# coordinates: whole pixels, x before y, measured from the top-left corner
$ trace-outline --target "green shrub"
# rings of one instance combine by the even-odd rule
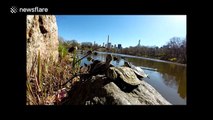
[[[59,54],[59,56],[62,60],[68,53],[68,52],[65,46],[61,43],[59,43],[59,49],[58,47]]]
[[[170,58],[169,61],[173,62],[177,61],[177,58]]]

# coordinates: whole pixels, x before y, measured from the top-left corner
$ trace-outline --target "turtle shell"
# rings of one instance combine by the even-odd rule
[[[144,78],[148,77],[148,75],[144,73],[146,72],[142,71],[144,70],[139,67],[137,67],[126,61],[125,62],[124,64],[126,64],[124,65],[130,68],[132,68],[136,75],[140,78]]]
[[[128,67],[110,67],[108,71],[107,72],[107,77],[108,77],[113,80],[119,79],[119,78],[124,82],[132,86],[136,86],[140,84],[141,84],[141,82],[137,77],[134,72],[134,70]]]
[[[134,67],[133,69],[136,75],[142,78],[145,78],[149,75],[145,74],[145,73],[140,67]]]

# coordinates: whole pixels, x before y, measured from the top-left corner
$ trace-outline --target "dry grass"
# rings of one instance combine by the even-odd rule
[[[26,85],[27,87],[27,105],[56,105],[62,101],[60,100],[66,96],[66,91],[70,89],[75,83],[79,79],[77,78],[76,78],[72,81],[70,85],[69,84],[64,87],[60,86],[64,83],[69,79],[72,78],[73,75],[79,71],[79,64],[73,68],[72,65],[73,61],[70,61],[70,57],[69,55],[65,56],[62,58],[60,58],[59,62],[55,63],[51,61],[48,62],[44,61],[41,62],[40,52],[38,52],[38,56],[36,56],[33,66],[31,71],[27,77]],[[36,70],[32,69],[36,67],[34,66],[37,66]]]

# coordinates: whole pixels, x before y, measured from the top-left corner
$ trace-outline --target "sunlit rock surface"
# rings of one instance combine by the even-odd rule
[[[118,85],[111,81],[107,78],[103,76],[97,76],[92,79],[93,80],[88,80],[82,83],[77,84],[75,87],[73,87],[69,93],[69,97],[64,100],[62,104],[79,105],[98,105],[96,104],[103,105],[172,105],[164,98],[150,85],[144,81],[142,81],[140,85],[134,89],[130,91],[126,92],[121,90],[118,86]]]

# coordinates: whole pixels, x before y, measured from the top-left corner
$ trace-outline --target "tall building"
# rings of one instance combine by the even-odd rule
[[[107,45],[109,42],[109,36],[108,34]]]
[[[138,47],[142,45],[140,45],[140,41],[139,39],[138,46]]]
[[[107,46],[107,48],[111,48],[111,43],[108,43]]]
[[[118,44],[118,49],[122,49],[122,45],[120,44]]]
[[[105,47],[110,48],[111,47],[111,43],[109,43],[109,36],[108,34],[107,42],[107,46]]]

